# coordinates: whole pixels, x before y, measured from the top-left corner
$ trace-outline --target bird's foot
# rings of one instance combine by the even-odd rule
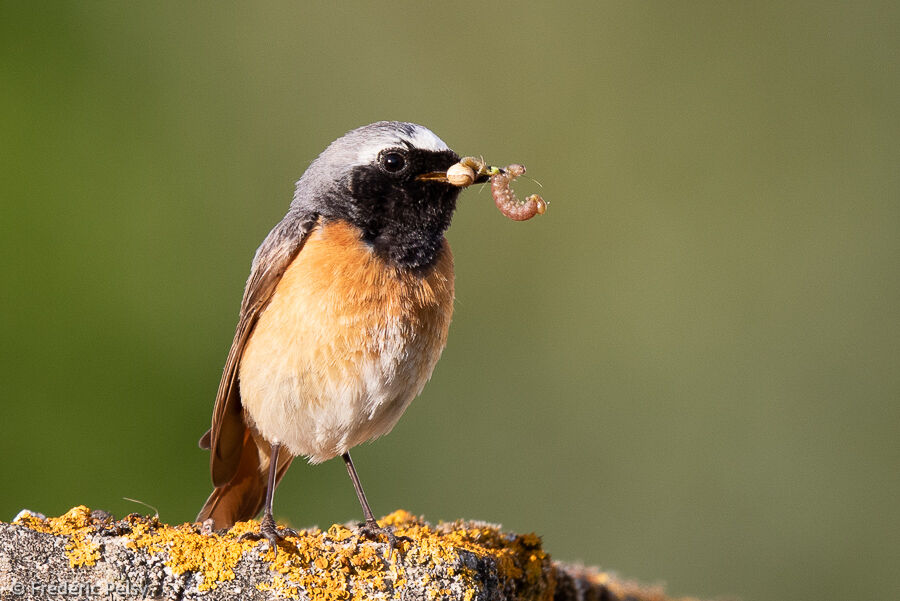
[[[380,527],[375,520],[369,520],[359,525],[359,534],[376,542],[379,537],[383,537],[388,542],[387,560],[390,562],[395,548],[397,547],[397,543],[401,541],[406,542],[413,542],[413,539],[405,536],[399,536],[395,534],[391,526]]]
[[[239,540],[260,540],[264,538],[268,540],[269,544],[269,549],[273,551],[276,556],[278,551],[278,542],[289,536],[297,536],[297,531],[290,528],[284,527],[279,528],[276,524],[271,514],[266,513],[263,517],[260,523],[260,532],[244,533]]]

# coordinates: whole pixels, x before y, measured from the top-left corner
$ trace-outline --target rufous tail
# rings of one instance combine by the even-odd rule
[[[202,522],[212,518],[214,530],[229,529],[235,522],[250,520],[262,510],[265,500],[267,476],[269,468],[271,448],[267,442],[254,436],[250,428],[246,428],[244,435],[241,458],[237,469],[229,482],[213,490],[195,521]],[[275,482],[276,486],[286,471],[292,459],[290,453],[282,452],[279,457]]]

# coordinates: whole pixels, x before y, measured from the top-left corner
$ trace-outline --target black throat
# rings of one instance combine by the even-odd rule
[[[434,264],[443,245],[444,233],[450,225],[460,188],[445,183],[418,180],[417,176],[424,173],[445,170],[460,158],[451,151],[438,152],[415,150],[408,155],[411,163],[406,173],[398,176],[384,173],[375,165],[359,167],[352,172],[344,190],[354,200],[349,204],[342,204],[346,214],[340,216],[360,228],[364,239],[378,255],[397,267],[419,270],[427,269]]]

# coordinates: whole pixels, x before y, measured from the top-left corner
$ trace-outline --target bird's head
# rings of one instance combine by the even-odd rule
[[[437,176],[461,158],[430,130],[420,125],[404,122],[382,121],[354,129],[332,143],[309,167],[297,184],[292,208],[306,215],[316,215],[325,220],[344,220],[359,228],[364,241],[372,245],[375,251],[398,266],[420,268],[432,262],[443,241],[443,234],[449,226],[460,188]]]

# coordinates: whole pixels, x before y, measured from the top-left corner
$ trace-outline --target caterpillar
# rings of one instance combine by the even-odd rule
[[[529,195],[524,201],[520,201],[509,185],[512,181],[525,173],[525,167],[520,164],[512,164],[504,168],[488,166],[483,159],[474,157],[464,157],[447,171],[446,175],[449,182],[462,187],[467,186],[486,177],[490,179],[493,199],[499,211],[508,218],[517,221],[522,221],[530,219],[538,214],[543,214],[547,208],[547,203],[537,194]]]
[[[515,221],[522,221],[530,219],[538,214],[543,214],[546,210],[547,204],[538,194],[532,194],[523,201],[519,200],[510,186],[510,182],[525,173],[525,167],[520,164],[511,164],[490,176],[492,194],[495,204],[502,214]]]

